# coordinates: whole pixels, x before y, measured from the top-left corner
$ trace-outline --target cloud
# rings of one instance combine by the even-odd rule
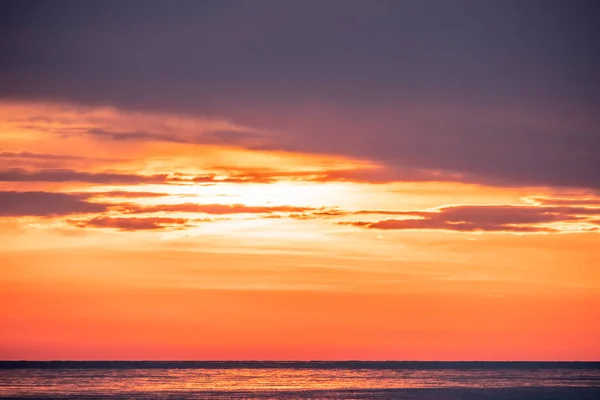
[[[92,197],[106,197],[129,198],[141,198],[164,197],[169,196],[169,193],[148,192],[124,191],[106,191],[102,192],[85,192],[81,195]]]
[[[92,128],[81,130],[81,133],[87,134],[102,138],[119,141],[163,141],[183,143],[190,143],[187,140],[181,139],[174,135],[145,132],[137,132],[111,131],[100,128]]]
[[[271,168],[212,167],[212,172],[195,176],[180,176],[174,175],[170,180],[171,182],[192,183],[263,183],[267,184],[282,181],[297,181],[321,183],[334,182],[345,182],[379,184],[398,182],[446,182],[467,181],[464,177],[453,174],[447,174],[440,171],[431,171],[412,169],[398,169],[375,165],[346,168],[305,170],[279,170]]]
[[[435,210],[420,211],[416,210],[349,210],[323,207],[319,208],[286,205],[252,206],[241,204],[199,204],[193,203],[146,205],[130,203],[95,203],[87,199],[109,197],[124,198],[160,197],[169,195],[165,193],[117,191],[68,193],[0,191],[0,216],[7,217],[36,216],[46,217],[79,214],[98,214],[87,219],[70,220],[66,222],[79,227],[113,228],[123,230],[183,229],[191,226],[191,222],[209,220],[205,219],[176,218],[151,215],[159,213],[193,213],[214,215],[255,214],[263,218],[289,218],[298,220],[333,219],[336,224],[383,230],[440,230],[462,232],[560,232],[565,224],[590,231],[598,230],[600,208],[574,205],[560,206],[471,205],[446,206]],[[388,215],[396,218],[373,220],[344,221],[340,219],[360,215]],[[109,211],[115,215],[101,215]],[[131,215],[150,214],[140,217]]]
[[[463,232],[487,231],[492,232],[553,232],[557,229],[541,225],[559,222],[584,222],[588,223],[592,221],[589,217],[600,214],[600,209],[576,207],[543,207],[499,205],[501,206],[454,206],[441,208],[437,211],[409,211],[387,212],[407,217],[403,219],[390,219],[375,221],[347,221],[338,223],[371,229],[394,230],[445,230]],[[378,213],[371,211],[363,211],[357,213]]]
[[[600,207],[600,198],[548,198],[534,197],[529,199],[542,205],[548,206],[573,206],[577,205],[586,206],[595,206]]]
[[[197,175],[184,175],[179,173],[144,175],[120,172],[92,172],[78,171],[66,168],[49,168],[34,170],[22,168],[7,168],[0,171],[0,182],[79,182],[105,184],[130,184],[153,183],[188,184],[237,184],[252,183],[270,184],[280,181],[296,181],[322,183],[333,182],[345,182],[379,184],[401,181],[408,182],[457,181],[455,177],[433,172],[417,171],[398,174],[389,171],[384,168],[353,168],[333,170],[290,171],[271,169],[245,169],[233,168]]]
[[[193,130],[189,132],[174,131],[166,128],[164,133],[159,132],[139,131],[119,131],[102,128],[66,129],[55,131],[61,133],[65,136],[70,136],[80,134],[90,135],[98,138],[116,141],[157,141],[188,144],[211,144],[241,146],[253,149],[266,149],[272,146],[269,142],[269,138],[266,134],[257,132],[248,128],[233,128],[225,129],[217,127],[212,128],[208,127],[204,127],[195,132]]]
[[[0,109],[7,115],[17,115],[9,120],[15,129],[42,132],[59,139],[89,137],[104,141],[123,142],[167,142],[185,144],[204,144],[238,146],[255,149],[272,149],[276,138],[265,131],[237,124],[221,118],[209,118],[160,113],[149,113],[119,110],[103,107],[91,107],[60,104],[29,103],[4,103]]]
[[[164,133],[140,131],[118,131],[101,128],[86,128],[66,131],[62,134],[69,136],[75,134],[87,134],[98,138],[117,141],[158,141],[189,144],[211,144],[234,145],[238,146],[243,145],[250,147],[259,146],[261,140],[265,140],[264,146],[268,146],[266,142],[266,135],[249,130],[245,131],[241,128],[239,130],[214,128],[210,129],[204,128],[195,133],[170,132]]]
[[[44,153],[39,153],[28,151],[0,151],[0,158],[18,158],[29,159],[52,160],[88,160],[91,158],[82,156],[60,154]],[[118,161],[118,159],[106,159],[97,159],[95,160],[110,161]]]
[[[171,213],[196,213],[217,215],[238,214],[267,214],[272,215],[301,213],[318,212],[322,210],[308,207],[288,206],[248,206],[241,204],[228,205],[224,204],[196,204],[192,203],[149,205],[145,206],[129,203],[99,203],[87,201],[89,198],[104,197],[121,197],[128,198],[151,197],[160,197],[169,195],[164,193],[116,191],[102,192],[60,193],[52,192],[30,192],[4,191],[0,194],[0,216],[8,217],[33,216],[57,216],[75,214],[86,214],[103,213],[109,211],[122,214],[123,218],[116,218],[99,215],[89,220],[75,220],[69,222],[78,226],[117,227],[124,229],[128,227],[139,229],[160,229],[164,225],[177,225],[184,226],[184,221],[191,221],[181,218],[128,217],[125,215],[138,214]]]
[[[102,172],[98,173],[77,171],[70,169],[47,169],[32,171],[20,168],[11,168],[0,170],[0,181],[7,182],[79,182],[105,184],[129,184],[152,183],[165,183],[167,179],[167,174],[153,175],[141,175],[111,172]]]
[[[32,216],[52,216],[85,213],[96,213],[106,211],[107,207],[102,204],[87,202],[83,196],[75,194],[44,192],[28,192],[0,191],[0,216],[7,217]]]
[[[100,216],[85,220],[68,220],[67,222],[75,226],[82,228],[90,227],[99,228],[112,228],[124,231],[151,230],[180,229],[187,227],[190,220],[182,218],[173,218],[155,217],[139,218],[111,217]]]
[[[106,123],[105,115],[86,126],[88,134],[112,140],[153,140],[188,141],[197,136],[210,143],[233,143],[245,146],[273,146],[272,142],[250,137],[228,124],[166,124],[159,120],[168,114],[231,120],[236,125],[276,133],[277,147],[296,151],[346,155],[371,159],[400,169],[438,171],[480,183],[509,186],[566,186],[600,188],[599,130],[600,81],[597,72],[600,68],[596,50],[598,3],[591,1],[534,2],[502,1],[491,6],[482,2],[387,2],[347,1],[342,8],[337,2],[288,2],[266,1],[252,7],[242,2],[193,2],[177,4],[155,2],[146,7],[118,2],[84,4],[64,2],[26,6],[11,2],[0,5],[0,34],[4,56],[0,59],[2,98],[6,100],[44,101],[102,106],[108,103],[122,110],[138,110],[138,116],[164,113],[150,122]]]
[[[315,209],[309,207],[287,206],[249,206],[241,204],[228,205],[222,204],[204,204],[184,203],[182,204],[177,204],[142,206],[131,204],[120,206],[120,211],[125,214],[155,213],[160,212],[172,212],[195,213],[201,213],[218,215],[231,214],[245,214],[290,213],[310,211]]]
[[[31,171],[36,170],[64,168],[72,168],[76,165],[85,166],[107,164],[112,164],[122,162],[127,160],[120,158],[98,157],[69,154],[61,154],[38,152],[23,150],[7,150],[5,151],[0,151],[0,171],[7,169],[11,170],[17,168],[24,168]],[[79,154],[82,152],[78,151]]]
[[[410,182],[467,182],[466,178],[460,175],[438,171],[413,168],[395,168],[389,167],[385,168],[346,169],[342,169],[327,171],[323,175],[315,177],[313,180],[319,182],[327,182],[340,181],[344,182],[373,183]]]
[[[173,182],[215,183],[263,183],[267,184],[285,180],[312,181],[317,182],[340,181],[345,179],[339,179],[335,177],[327,178],[331,171],[295,171],[279,170],[267,168],[243,168],[236,167],[232,168],[213,168],[221,172],[215,173],[211,173],[190,177],[181,177],[172,179]]]

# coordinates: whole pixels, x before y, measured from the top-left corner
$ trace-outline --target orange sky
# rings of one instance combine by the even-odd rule
[[[596,360],[600,358],[600,234],[600,197],[592,190],[557,187],[478,184],[455,172],[433,170],[403,171],[380,161],[331,154],[282,150],[276,132],[261,131],[226,120],[56,103],[3,102],[0,111],[0,359],[205,359]]]

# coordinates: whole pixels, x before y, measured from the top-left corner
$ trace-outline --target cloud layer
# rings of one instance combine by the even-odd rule
[[[106,141],[231,144],[251,148],[273,148],[364,157],[414,175],[419,171],[438,171],[471,182],[509,186],[547,186],[600,188],[598,148],[600,119],[595,111],[600,103],[600,59],[593,43],[598,33],[598,4],[587,1],[524,2],[512,0],[491,4],[466,1],[425,3],[421,2],[315,1],[280,2],[267,0],[251,6],[241,2],[146,3],[105,1],[98,4],[61,2],[48,5],[27,5],[10,1],[2,3],[0,26],[4,55],[0,61],[2,96],[6,101],[39,101],[102,106],[109,104],[123,110],[135,110],[140,116],[162,113],[162,117],[146,125],[113,126],[99,115],[88,124],[58,130],[41,117],[22,121],[22,126],[46,124],[48,130],[64,136],[83,135]],[[165,123],[168,114],[181,116]],[[201,118],[203,123],[191,123],[190,118]]]
[[[600,208],[590,199],[580,206],[581,199],[572,199],[572,205],[539,205],[535,206],[515,205],[467,205],[445,206],[432,211],[410,210],[349,210],[336,207],[312,207],[287,205],[257,206],[241,204],[195,203],[153,204],[142,204],[113,201],[120,198],[133,200],[142,199],[162,200],[167,194],[151,192],[131,192],[123,191],[68,193],[0,191],[0,217],[60,217],[80,214],[84,218],[66,220],[70,225],[81,228],[112,228],[125,231],[144,230],[179,230],[195,226],[194,222],[212,220],[201,215],[217,215],[227,219],[240,215],[252,218],[288,218],[294,220],[320,220],[332,224],[351,226],[369,229],[390,230],[437,230],[461,232],[475,232],[556,233],[573,228],[586,231],[598,231]],[[382,215],[395,217],[381,220],[347,220],[357,216],[378,216]],[[568,200],[563,198],[555,201],[562,204]],[[552,199],[547,199],[547,203],[553,203]]]

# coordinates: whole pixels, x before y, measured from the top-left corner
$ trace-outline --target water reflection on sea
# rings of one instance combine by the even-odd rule
[[[213,365],[171,366],[152,368],[146,365],[108,364],[99,367],[95,365],[54,365],[50,367],[31,365],[26,369],[4,364],[0,370],[0,398],[7,399],[209,399],[213,398],[276,399],[309,398],[340,399],[513,399],[600,399],[600,370],[596,364],[575,368],[568,364],[561,368],[528,368],[524,364],[514,368],[498,366],[493,364],[454,368],[424,365],[422,369],[415,365],[407,366],[360,364],[347,365],[331,363],[327,365],[269,365],[266,369],[255,363],[250,366]]]

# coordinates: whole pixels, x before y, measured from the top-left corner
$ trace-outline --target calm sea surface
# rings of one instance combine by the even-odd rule
[[[461,399],[562,399],[600,399],[600,363],[513,363],[479,362],[475,363],[437,362],[0,362],[0,398],[5,399],[307,399],[423,399],[432,400]]]

